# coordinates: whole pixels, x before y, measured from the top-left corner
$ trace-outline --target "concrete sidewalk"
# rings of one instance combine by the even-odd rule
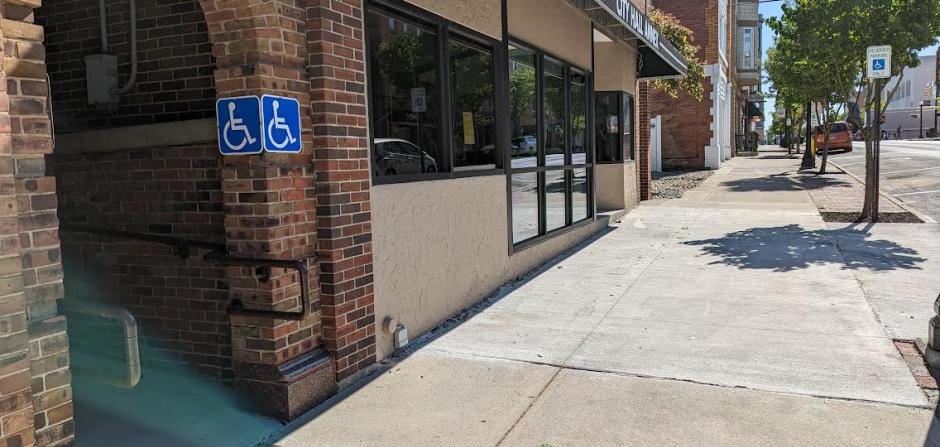
[[[560,257],[523,282],[504,288],[487,308],[423,346],[351,394],[316,411],[313,418],[295,424],[272,444],[279,446],[412,445],[715,445],[937,445],[938,432],[929,403],[891,340],[924,335],[940,268],[940,230],[929,224],[865,228],[825,225],[806,189],[793,186],[799,160],[765,154],[759,157],[735,159],[682,199],[645,203],[613,228]]]

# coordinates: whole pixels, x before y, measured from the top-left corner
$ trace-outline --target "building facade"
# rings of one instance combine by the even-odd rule
[[[77,424],[112,424],[85,432],[107,437],[120,424],[107,417],[82,417],[82,411],[136,420],[113,402],[137,402],[131,407],[146,411],[155,393],[182,408],[200,398],[186,392],[212,386],[243,398],[257,411],[289,421],[361,376],[403,344],[604,227],[611,215],[636,205],[649,175],[644,80],[684,75],[685,62],[647,19],[643,0],[315,0],[31,1],[6,2],[0,26],[4,55],[0,125],[3,226],[0,235],[0,320],[0,445],[74,445]],[[266,96],[297,104],[299,132],[283,134],[302,150],[237,152],[253,141],[250,118],[237,118],[233,100]],[[148,423],[173,429],[173,407]],[[279,125],[275,99],[274,119],[256,137],[267,138]]]
[[[893,77],[886,83],[886,87],[883,92],[883,100],[887,100],[887,95],[894,90],[892,98],[885,110],[885,120],[881,128],[888,138],[893,139],[921,138],[931,135],[936,136],[935,129],[937,125],[936,117],[938,68],[937,61],[937,55],[925,55],[919,57],[920,63],[917,67],[905,69],[901,77]]]
[[[661,91],[650,91],[650,114],[652,118],[661,117],[661,162],[663,169],[718,169],[724,161],[731,158],[739,113],[739,95],[735,86],[736,78],[735,41],[736,21],[733,2],[729,0],[679,0],[654,2],[653,6],[676,17],[683,25],[693,31],[694,44],[700,47],[698,56],[705,66],[706,77],[704,98],[699,101],[682,92],[676,100]]]
[[[736,20],[735,41],[736,79],[736,95],[735,140],[735,150],[756,149],[756,142],[764,140],[764,128],[763,115],[764,105],[761,93],[762,49],[761,39],[762,21],[757,0],[741,0],[737,2],[735,13]]]

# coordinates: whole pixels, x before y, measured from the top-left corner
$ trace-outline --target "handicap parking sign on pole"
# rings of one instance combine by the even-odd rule
[[[262,100],[262,108],[263,146],[266,151],[273,152],[299,153],[302,149],[301,134],[300,102],[293,98],[269,95],[263,95]]]
[[[263,151],[260,102],[256,96],[237,97],[218,99],[216,105],[219,148],[222,155],[251,154],[259,154]]]

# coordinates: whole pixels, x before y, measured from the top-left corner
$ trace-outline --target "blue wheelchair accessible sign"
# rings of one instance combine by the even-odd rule
[[[260,154],[263,149],[261,123],[261,109],[259,99],[254,96],[243,96],[230,98],[218,99],[216,105],[219,147],[222,155],[247,154]]]
[[[884,70],[886,67],[886,61],[883,57],[878,59],[873,59],[872,64],[872,69],[875,70]]]
[[[300,104],[296,99],[285,97],[269,95],[263,95],[262,101],[263,146],[266,151],[273,152],[300,153],[302,148],[301,137],[301,127]]]

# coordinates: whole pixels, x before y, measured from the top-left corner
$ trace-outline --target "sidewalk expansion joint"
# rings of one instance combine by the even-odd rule
[[[549,382],[553,381],[562,370],[599,373],[631,378],[657,380],[684,383],[728,389],[734,389],[788,396],[799,396],[856,403],[874,404],[894,407],[916,409],[933,409],[934,405],[919,405],[885,401],[810,393],[804,393],[772,390],[741,385],[732,385],[709,382],[699,380],[621,371],[617,371],[579,366],[529,360],[496,356],[462,353],[458,355],[484,359],[508,361],[540,366],[554,367],[559,369]],[[538,399],[536,398],[529,407],[533,405]],[[446,353],[446,351],[435,351],[441,353]]]

